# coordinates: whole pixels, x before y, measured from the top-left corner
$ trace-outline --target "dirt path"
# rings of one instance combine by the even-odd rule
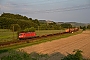
[[[59,52],[65,55],[68,53],[66,52],[71,53],[73,53],[71,52],[75,49],[79,49],[83,51],[83,55],[86,57],[89,57],[90,59],[90,31],[85,31],[82,33],[77,35],[71,36],[67,38],[63,38],[58,40],[50,41],[52,42],[47,42],[36,45],[26,47],[22,48],[19,49],[22,49],[26,52],[28,53],[35,52],[47,54],[47,53],[50,54],[54,53],[55,52]]]

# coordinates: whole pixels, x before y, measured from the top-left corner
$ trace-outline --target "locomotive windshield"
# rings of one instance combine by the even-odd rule
[[[19,36],[23,35],[24,34],[19,34]]]

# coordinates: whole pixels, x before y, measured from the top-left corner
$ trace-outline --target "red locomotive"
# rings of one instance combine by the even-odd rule
[[[31,38],[36,36],[36,33],[34,32],[21,32],[23,33],[19,33],[19,39],[24,39]]]

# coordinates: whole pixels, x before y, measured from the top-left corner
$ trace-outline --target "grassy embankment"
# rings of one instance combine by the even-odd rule
[[[2,46],[0,47],[0,53],[6,52],[13,49],[17,49],[17,48],[25,47],[25,46],[31,46],[31,45],[39,44],[44,42],[47,42],[47,41],[53,41],[53,40],[56,40],[61,38],[64,38],[81,33],[82,31],[80,30],[80,31],[75,32],[73,34],[72,33],[69,33],[69,34],[58,35],[58,36],[48,37],[48,38],[41,38],[41,39],[35,40],[30,43],[29,41],[25,42],[26,43],[14,44],[14,45],[9,45],[9,46]],[[41,36],[43,33],[47,33],[45,31],[43,32],[42,30],[40,33],[39,32],[37,32],[40,35],[40,33],[41,33]],[[55,33],[55,32],[51,31],[52,32]],[[48,30],[47,32],[49,32]],[[58,31],[58,32],[60,32]],[[42,33],[41,32],[42,32]]]

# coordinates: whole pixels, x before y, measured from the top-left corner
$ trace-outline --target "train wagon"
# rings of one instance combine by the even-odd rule
[[[36,36],[36,33],[34,32],[21,32],[23,33],[19,33],[19,37],[20,41],[21,39],[25,39],[32,38]]]
[[[71,32],[72,33],[79,30],[79,28],[68,28],[70,29],[66,29],[65,32]]]

